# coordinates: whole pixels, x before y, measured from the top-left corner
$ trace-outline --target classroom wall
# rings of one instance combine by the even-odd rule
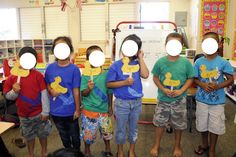
[[[228,19],[227,17],[227,29],[226,36],[230,38],[230,43],[229,45],[225,44],[224,45],[224,56],[231,59],[233,55],[233,50],[234,52],[233,48],[234,40],[234,32],[235,28],[234,28],[236,21],[236,8],[235,10],[236,4],[236,0],[229,0]]]

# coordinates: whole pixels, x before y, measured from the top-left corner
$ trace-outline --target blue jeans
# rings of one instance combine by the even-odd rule
[[[64,147],[67,148],[71,148],[75,149],[80,150],[80,132],[78,120],[79,119],[73,120],[73,116],[68,117],[64,117],[52,116],[54,122],[58,131],[59,131],[60,137],[62,141]]]
[[[117,125],[116,130],[116,143],[119,144],[125,144],[126,138],[126,127],[128,127],[128,140],[130,144],[134,144],[136,141],[138,136],[138,131],[137,127],[140,114],[141,114],[142,106],[141,99],[129,100],[115,99],[115,103],[114,101],[115,107],[116,125]]]

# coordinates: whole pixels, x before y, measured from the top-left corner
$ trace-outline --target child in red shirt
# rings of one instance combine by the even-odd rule
[[[17,111],[20,118],[21,132],[24,138],[26,139],[28,148],[28,157],[34,157],[34,145],[36,136],[38,137],[42,148],[41,155],[43,157],[47,156],[47,137],[51,131],[51,124],[48,119],[49,111],[49,105],[48,94],[46,89],[46,85],[42,74],[34,69],[29,69],[29,75],[25,77],[21,77],[19,84],[17,81],[18,76],[10,75],[4,85],[3,93],[4,93],[7,99],[12,100],[16,100]],[[29,47],[25,47],[20,50],[18,56],[18,60],[24,53],[30,53],[34,55],[37,60],[37,52],[33,48]]]

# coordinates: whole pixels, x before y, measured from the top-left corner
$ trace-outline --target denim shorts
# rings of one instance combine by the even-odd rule
[[[183,130],[187,128],[187,114],[186,103],[186,99],[185,97],[183,98],[170,103],[164,102],[159,102],[156,107],[155,109],[155,113],[153,119],[153,124],[158,127],[164,127],[168,125],[168,124],[172,124],[171,125],[174,129]]]
[[[126,131],[128,127],[128,139],[129,143],[133,144],[136,142],[138,135],[138,127],[137,129],[139,117],[141,113],[142,107],[142,105],[141,98],[132,100],[124,100],[116,98],[114,103],[115,105],[116,127],[116,143],[119,144],[125,144],[126,138]]]
[[[26,117],[20,117],[20,127],[22,136],[27,140],[31,140],[37,137],[40,138],[45,138],[50,134],[52,129],[52,125],[50,121],[51,120],[43,121],[41,120],[40,115],[37,115],[37,116],[25,118]]]

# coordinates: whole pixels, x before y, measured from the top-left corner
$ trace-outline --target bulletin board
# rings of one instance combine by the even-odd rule
[[[142,42],[142,49],[144,53],[144,59],[150,73],[148,79],[142,79],[143,91],[144,94],[143,99],[143,103],[150,104],[155,104],[157,100],[157,88],[153,81],[153,76],[151,73],[151,71],[154,65],[158,59],[162,57],[167,55],[165,48],[165,41],[166,37],[169,33],[174,32],[174,29],[165,30],[151,29],[129,29],[127,30],[122,30],[116,34],[115,58],[116,60],[120,59],[120,47],[122,42],[125,37],[131,34],[135,34],[141,38]]]
[[[202,0],[201,7],[202,5],[201,12],[201,21],[200,19],[201,25],[201,29],[202,35],[206,33],[207,32],[215,32],[222,36],[225,36],[226,30],[227,21],[228,5],[228,0]]]

